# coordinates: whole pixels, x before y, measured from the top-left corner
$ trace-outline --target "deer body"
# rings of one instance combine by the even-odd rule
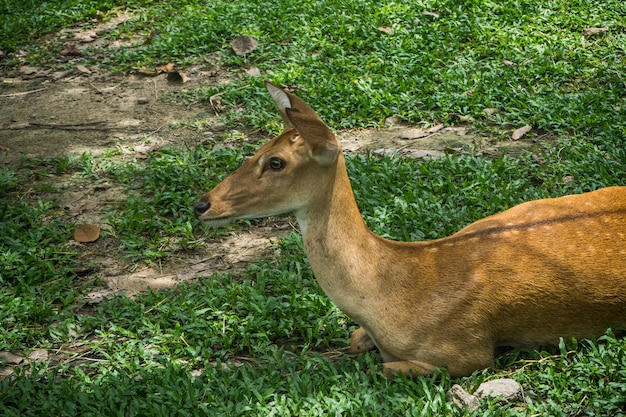
[[[452,376],[462,376],[493,365],[495,347],[557,343],[560,337],[590,337],[602,335],[608,327],[626,327],[626,187],[611,187],[586,194],[528,202],[473,223],[452,236],[427,242],[396,242],[374,235],[364,223],[357,206],[347,173],[344,158],[336,138],[310,107],[299,98],[267,84],[287,127],[283,133],[260,148],[257,154],[200,200],[194,208],[199,218],[215,225],[235,219],[257,217],[293,212],[300,226],[305,250],[316,278],[322,288],[337,306],[362,326],[352,335],[351,346],[354,353],[377,347],[381,351],[385,372],[395,371],[430,374],[438,367],[446,367]]]

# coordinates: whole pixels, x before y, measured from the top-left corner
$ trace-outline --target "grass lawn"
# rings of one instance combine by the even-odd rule
[[[132,299],[120,294],[93,305],[83,301],[86,294],[100,283],[97,274],[84,276],[79,269],[81,251],[69,245],[75,222],[55,198],[61,179],[80,185],[104,182],[125,189],[125,200],[105,213],[115,251],[128,269],[174,261],[199,252],[208,240],[249,228],[248,222],[209,232],[192,217],[192,203],[253,153],[257,144],[245,142],[238,148],[198,146],[155,151],[145,159],[121,162],[114,153],[22,161],[19,165],[0,165],[0,368],[8,364],[7,351],[24,357],[46,351],[49,360],[29,361],[10,367],[14,373],[0,380],[0,410],[6,416],[73,415],[89,416],[198,415],[251,416],[466,415],[446,400],[446,391],[456,382],[472,393],[482,381],[507,376],[523,384],[526,398],[517,404],[488,400],[473,415],[623,415],[626,404],[626,340],[609,332],[596,340],[565,340],[559,346],[505,352],[495,368],[452,381],[444,370],[429,378],[386,380],[376,368],[381,358],[374,352],[354,358],[345,346],[355,323],[335,308],[314,281],[298,234],[289,234],[273,247],[273,256],[234,271],[197,278],[175,289],[150,291]],[[262,78],[293,87],[335,129],[382,126],[388,116],[419,126],[464,124],[498,141],[518,127],[530,124],[534,136],[551,138],[523,156],[486,158],[480,155],[451,152],[441,159],[419,160],[358,155],[348,158],[348,169],[362,214],[374,232],[397,240],[423,240],[447,236],[471,222],[524,201],[591,190],[610,185],[626,185],[626,4],[622,0],[588,1],[579,0],[429,1],[318,0],[305,3],[291,0],[249,1],[29,1],[7,0],[0,4],[0,57],[6,76],[22,65],[62,68],[68,64],[57,54],[64,46],[50,35],[81,23],[85,28],[124,12],[131,18],[101,36],[120,48],[88,48],[78,62],[116,73],[172,61],[182,68],[203,64],[229,74],[227,83],[188,91],[172,99],[206,103],[218,93],[223,107],[222,120],[228,128],[260,132],[265,138],[279,131],[279,119],[263,87]],[[254,37],[260,46],[243,57],[234,54],[229,42],[242,33]],[[255,66],[264,77],[250,77],[245,72]],[[482,110],[494,108],[500,111],[488,117]]]

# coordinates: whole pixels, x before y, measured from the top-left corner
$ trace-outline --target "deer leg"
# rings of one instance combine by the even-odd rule
[[[376,347],[375,343],[363,328],[359,327],[358,329],[353,332],[350,338],[350,349],[353,354],[358,354],[366,352],[375,349]]]
[[[423,362],[413,361],[396,361],[392,362],[387,362],[383,363],[383,373],[388,379],[392,379],[399,373],[403,374],[409,377],[421,375],[430,375],[434,373],[437,368],[436,366]]]

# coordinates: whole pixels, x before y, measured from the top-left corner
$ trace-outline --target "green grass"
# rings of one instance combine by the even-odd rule
[[[444,397],[453,382],[473,390],[484,380],[508,375],[523,384],[527,397],[517,404],[486,401],[474,415],[621,415],[626,389],[626,340],[609,333],[594,341],[568,341],[555,348],[510,351],[499,358],[498,368],[453,381],[444,371],[430,378],[385,380],[377,369],[380,357],[374,352],[353,358],[345,347],[354,323],[334,307],[315,282],[298,236],[292,233],[275,246],[273,259],[256,261],[243,270],[202,277],[175,290],[152,291],[133,299],[120,295],[89,307],[81,299],[98,284],[98,274],[77,276],[85,256],[70,244],[74,220],[57,202],[60,179],[70,177],[76,185],[104,182],[125,188],[124,200],[106,210],[104,236],[117,244],[112,250],[129,269],[170,262],[200,252],[205,241],[247,227],[245,223],[210,232],[194,220],[191,210],[195,199],[235,169],[255,147],[244,143],[241,148],[207,147],[159,150],[144,161],[120,162],[111,156],[25,161],[20,166],[0,167],[0,350],[26,354],[33,349],[47,349],[50,360],[14,367],[16,375],[0,380],[0,408],[6,416],[73,415],[301,415],[462,415]],[[524,201],[626,183],[625,50],[626,7],[622,1],[432,1],[380,2],[355,0],[296,2],[291,0],[251,2],[177,0],[170,2],[135,1],[119,2],[5,2],[0,5],[0,43],[7,69],[45,57],[49,66],[66,65],[55,60],[56,41],[35,38],[102,14],[118,5],[130,11],[132,19],[103,36],[110,40],[153,35],[150,42],[108,51],[90,49],[83,59],[115,71],[174,59],[181,66],[203,63],[228,70],[232,81],[219,87],[187,92],[186,100],[203,100],[220,91],[229,126],[276,132],[279,120],[260,80],[241,74],[254,64],[275,82],[294,85],[333,128],[380,125],[387,115],[415,123],[456,122],[458,115],[473,115],[473,128],[498,132],[527,123],[559,139],[519,158],[460,155],[425,161],[353,156],[347,162],[358,203],[370,228],[392,239],[419,240],[447,236],[471,222]],[[261,46],[246,57],[234,56],[228,42],[241,33],[253,35]],[[608,26],[609,31],[589,38],[581,35],[585,27]],[[481,112],[484,107],[499,107],[503,112],[486,119]],[[25,59],[15,52],[22,47],[33,53]],[[378,29],[382,26],[393,28],[393,35]]]

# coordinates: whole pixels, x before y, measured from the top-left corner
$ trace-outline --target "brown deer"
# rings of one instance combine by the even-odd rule
[[[361,326],[352,334],[350,343],[353,353],[378,348],[382,355],[384,373],[390,377],[394,372],[428,374],[444,366],[452,377],[463,376],[494,365],[494,349],[503,346],[527,346],[558,343],[560,337],[588,338],[601,335],[610,327],[626,327],[626,187],[611,187],[584,194],[528,202],[471,224],[452,236],[431,241],[408,243],[388,240],[371,233],[360,215],[347,174],[343,153],[335,136],[310,106],[296,96],[266,82],[286,126],[282,134],[263,145],[256,154],[195,204],[194,211],[198,218],[216,227],[236,219],[248,219],[288,213],[294,213],[303,237],[304,248],[318,283],[335,304]]]

